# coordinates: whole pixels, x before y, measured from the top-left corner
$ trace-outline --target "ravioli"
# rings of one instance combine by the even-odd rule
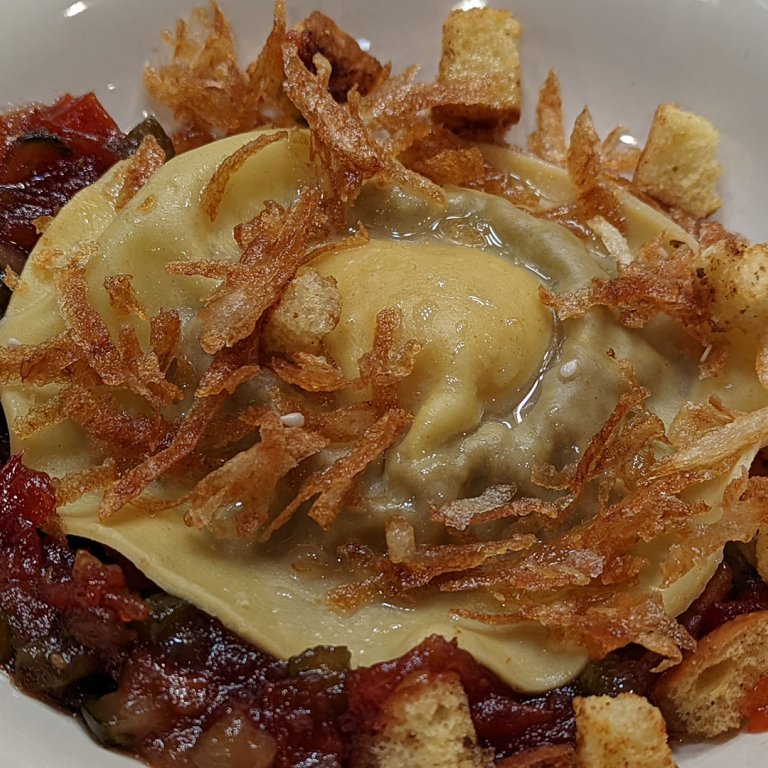
[[[302,567],[308,556],[352,536],[381,541],[384,522],[391,514],[405,514],[421,536],[439,536],[427,514],[430,504],[471,496],[494,484],[514,482],[524,493],[534,493],[531,470],[549,464],[560,466],[578,457],[626,386],[608,351],[633,363],[639,379],[652,390],[651,408],[668,425],[686,400],[709,394],[697,382],[697,354],[689,340],[664,321],[643,331],[627,330],[602,310],[559,324],[537,298],[539,285],[569,291],[610,272],[609,259],[558,225],[534,218],[502,199],[467,190],[447,190],[445,210],[438,210],[401,190],[368,188],[354,211],[373,236],[367,245],[321,258],[310,267],[335,278],[342,296],[342,320],[325,341],[329,351],[349,377],[370,343],[378,311],[394,305],[401,310],[405,330],[423,346],[414,372],[399,385],[401,400],[415,415],[408,433],[361,479],[359,508],[326,533],[309,520],[297,520],[267,544],[222,541],[186,526],[179,508],[150,514],[139,506],[129,507],[103,523],[98,517],[99,494],[91,493],[59,510],[66,532],[104,543],[125,555],[162,588],[189,600],[268,652],[285,657],[317,644],[349,646],[355,664],[370,664],[400,655],[432,632],[451,637],[518,690],[538,693],[572,680],[588,659],[583,648],[550,643],[545,628],[533,623],[494,627],[455,617],[452,609],[493,610],[493,599],[469,593],[425,595],[414,605],[398,601],[367,604],[347,615],[328,606],[327,591],[345,582],[347,574],[330,559],[322,568]],[[167,273],[169,261],[237,260],[234,226],[253,217],[268,200],[289,204],[301,183],[314,178],[306,134],[296,131],[253,156],[231,179],[214,222],[200,209],[201,192],[221,162],[254,135],[236,136],[184,154],[165,164],[121,211],[114,210],[120,167],[80,194],[58,215],[33,252],[0,330],[2,344],[38,344],[64,330],[52,281],[53,270],[68,259],[81,241],[95,241],[100,247],[86,268],[90,299],[114,335],[125,318],[116,317],[102,284],[108,275],[129,274],[147,314],[174,308],[183,317],[183,352],[198,372],[208,359],[197,344],[197,316],[211,290],[211,280]],[[41,389],[8,386],[2,396],[15,451],[24,451],[26,463],[58,477],[96,465],[104,456],[76,423],[67,420],[21,438],[13,424],[57,391],[52,384]],[[522,174],[554,196],[570,194],[558,170],[501,150],[488,150],[495,162],[517,164]],[[686,237],[670,221],[627,195],[626,210],[636,242],[665,230],[672,240]],[[665,606],[673,615],[683,611],[699,592],[717,563],[715,556],[664,591]],[[175,485],[159,485],[151,493],[158,500],[177,493]],[[658,575],[648,571],[642,581],[646,589],[657,589]],[[147,344],[147,324],[131,319],[142,342]],[[237,396],[259,396],[246,383]]]

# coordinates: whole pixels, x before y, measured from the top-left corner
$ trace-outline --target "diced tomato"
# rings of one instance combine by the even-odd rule
[[[747,723],[746,730],[750,732],[763,732],[768,731],[768,675],[766,675],[747,693],[746,708]]]
[[[121,134],[117,125],[98,100],[93,92],[77,97],[65,95],[42,113],[41,118],[54,130],[58,128],[91,136],[101,138],[105,140]]]
[[[39,236],[34,221],[40,217],[53,216],[76,192],[92,183],[124,155],[123,134],[92,92],[78,98],[67,94],[50,106],[32,106],[0,117],[0,243],[26,254],[33,248]]]

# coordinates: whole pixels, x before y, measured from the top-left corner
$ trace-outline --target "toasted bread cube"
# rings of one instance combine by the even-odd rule
[[[719,134],[709,121],[697,115],[681,110],[676,104],[662,104],[657,109],[646,145],[639,159],[633,182],[636,188],[671,206],[675,206],[697,217],[708,216],[720,207],[722,203],[716,188],[723,169],[717,157]]]
[[[615,697],[604,696],[576,697],[574,703],[577,733],[577,750],[578,764],[587,768],[674,768],[665,726],[661,712],[643,697],[628,692]]]
[[[745,245],[733,237],[726,237],[701,251],[695,263],[704,273],[712,300],[712,315],[718,326],[726,330],[735,327],[756,336],[762,333],[765,327],[765,317],[768,310],[768,244]]]
[[[439,69],[439,81],[444,84],[459,83],[477,83],[477,100],[470,95],[461,102],[442,105],[436,110],[438,118],[451,128],[475,127],[504,127],[518,122],[520,111],[520,63],[518,45],[522,29],[520,23],[507,11],[485,8],[479,8],[466,11],[453,11],[443,26],[442,53]]]
[[[492,768],[493,760],[491,755],[478,747],[475,729],[470,715],[467,697],[459,678],[453,672],[439,675],[417,675],[404,681],[386,701],[378,718],[377,730],[365,743],[362,750],[352,757],[351,764],[355,768],[402,768],[406,766],[422,766],[432,768]]]
[[[322,349],[322,338],[335,328],[339,320],[341,308],[341,297],[334,278],[322,276],[314,270],[306,269],[291,282],[277,305],[269,313],[264,330],[266,345],[270,351],[289,356],[297,352],[320,353]]]
[[[717,628],[700,640],[697,649],[680,664],[663,676],[653,691],[653,698],[661,709],[671,731],[683,735],[710,738],[741,727],[748,693],[768,671],[768,610],[740,616]]]

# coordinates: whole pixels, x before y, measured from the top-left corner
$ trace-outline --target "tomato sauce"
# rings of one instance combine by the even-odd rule
[[[124,156],[122,146],[124,135],[91,92],[78,98],[67,94],[50,106],[32,106],[0,117],[0,244],[27,254],[34,246],[39,236],[34,222],[41,217],[52,216],[77,192],[97,180],[107,169]]]
[[[758,681],[756,685],[748,691],[746,699],[746,715],[747,719],[746,730],[750,732],[763,732],[768,731],[768,674]]]
[[[237,768],[241,763],[231,755],[246,755],[249,766],[283,768],[304,765],[345,765],[359,736],[369,730],[388,697],[412,673],[457,673],[466,689],[480,743],[494,748],[499,759],[534,745],[572,743],[574,734],[571,700],[579,686],[569,686],[538,697],[517,694],[454,643],[433,635],[400,659],[350,671],[348,651],[342,648],[315,648],[287,661],[275,659],[244,642],[190,604],[162,592],[111,553],[77,548],[60,532],[55,511],[55,498],[48,476],[27,468],[14,456],[0,471],[0,657],[22,689],[80,714],[91,733],[102,745],[125,750],[159,767]]]

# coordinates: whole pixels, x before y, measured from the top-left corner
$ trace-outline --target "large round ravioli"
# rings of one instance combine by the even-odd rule
[[[447,190],[445,208],[439,210],[399,189],[367,188],[353,212],[372,234],[369,243],[321,257],[307,267],[334,279],[342,297],[341,321],[324,341],[326,350],[350,378],[361,356],[371,347],[377,313],[392,306],[400,311],[404,332],[422,346],[413,373],[399,384],[399,400],[415,417],[406,434],[360,480],[355,514],[342,514],[328,533],[301,517],[267,544],[218,539],[185,525],[182,508],[151,513],[132,505],[102,523],[98,516],[99,494],[90,493],[59,509],[66,532],[106,544],[126,556],[165,590],[188,599],[267,651],[285,657],[317,644],[348,645],[356,664],[368,664],[399,655],[433,632],[452,637],[519,690],[541,692],[576,676],[587,659],[583,648],[551,645],[544,628],[532,623],[496,628],[456,617],[452,609],[493,610],[492,599],[470,594],[429,593],[410,603],[394,601],[367,604],[347,615],[328,605],[327,593],[349,577],[330,557],[322,570],[297,566],[307,555],[355,538],[382,544],[384,523],[393,513],[406,516],[422,539],[441,535],[427,513],[431,505],[475,495],[493,484],[513,483],[524,493],[533,494],[532,469],[576,460],[626,387],[613,358],[631,360],[640,382],[651,390],[650,408],[668,425],[685,401],[709,394],[697,382],[697,352],[683,335],[662,321],[643,331],[626,330],[603,309],[560,324],[539,300],[539,286],[565,292],[612,273],[609,258],[562,227],[524,213],[505,200],[469,190]],[[232,177],[213,221],[201,210],[201,193],[221,162],[254,136],[233,137],[179,156],[164,165],[122,210],[115,210],[121,167],[75,197],[51,224],[32,255],[0,330],[3,344],[38,344],[65,330],[51,276],[85,241],[98,243],[86,271],[90,301],[114,335],[124,321],[111,307],[103,282],[109,275],[131,275],[136,293],[148,316],[172,308],[182,317],[184,356],[198,372],[211,360],[199,347],[197,317],[213,287],[210,279],[170,274],[168,262],[236,261],[240,254],[232,233],[235,226],[254,217],[269,199],[287,206],[314,174],[306,135],[299,131],[252,156]],[[64,420],[21,439],[13,423],[57,393],[56,385],[7,387],[2,395],[15,451],[23,451],[28,464],[58,477],[97,465],[105,456],[75,421]],[[669,240],[686,238],[670,221],[627,195],[624,199],[631,246],[665,232]],[[510,164],[555,199],[574,194],[560,171],[503,150],[489,150],[498,164]],[[696,596],[716,563],[712,559],[664,591],[666,609],[677,614]],[[147,344],[148,324],[132,319],[140,339]],[[177,490],[158,483],[150,494],[162,498]],[[656,589],[652,573],[643,582],[645,589]],[[238,397],[255,396],[245,385]]]

